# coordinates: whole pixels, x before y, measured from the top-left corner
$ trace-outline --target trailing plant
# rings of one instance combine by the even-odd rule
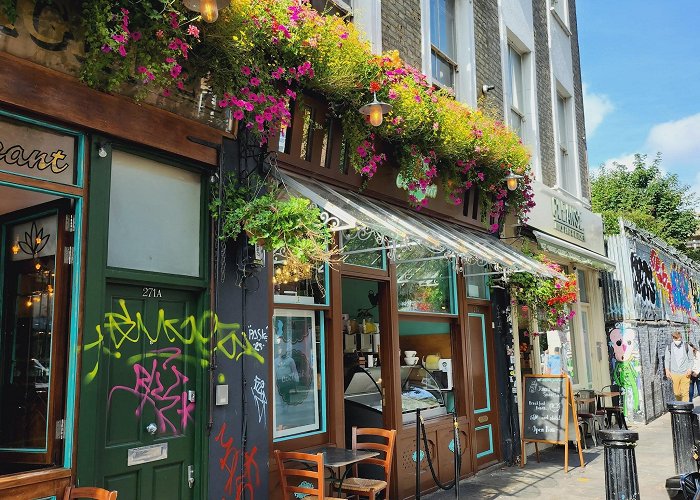
[[[526,304],[533,310],[538,312],[538,317],[548,329],[561,329],[573,318],[575,312],[569,307],[577,302],[577,282],[574,274],[564,275],[566,279],[555,277],[546,277],[519,271],[510,276],[511,293],[513,298],[522,304]],[[562,274],[562,267],[540,254],[533,257],[547,266],[550,270]]]
[[[217,23],[204,24],[178,0],[97,0],[83,3],[82,23],[86,39],[86,53],[81,76],[88,85],[108,91],[122,91],[136,84],[142,95],[149,92],[171,93],[202,82],[218,97],[218,106],[229,110],[240,125],[259,135],[261,145],[290,124],[290,108],[301,91],[319,94],[328,101],[331,113],[342,123],[352,167],[368,181],[387,163],[398,165],[409,202],[417,208],[424,207],[439,185],[450,203],[461,204],[465,191],[478,186],[486,203],[485,217],[493,219],[491,230],[496,232],[505,213],[512,210],[523,220],[533,205],[528,151],[515,133],[484,109],[472,109],[454,99],[452,91],[433,87],[425,75],[405,63],[395,51],[374,55],[353,24],[340,17],[320,14],[305,0],[236,0],[222,10]],[[357,110],[376,94],[378,98],[394,106],[380,127],[373,128]],[[523,176],[516,191],[507,191],[505,179],[510,171]],[[376,146],[381,139],[389,148]]]
[[[236,240],[243,231],[250,239],[271,252],[279,251],[293,261],[302,264],[306,263],[329,262],[333,249],[333,237],[329,228],[321,219],[320,209],[311,205],[308,199],[292,196],[274,182],[264,182],[257,177],[249,184],[240,184],[235,176],[229,174],[223,187],[221,199],[216,195],[210,205],[211,214],[215,219],[221,217],[221,227],[219,238]]]

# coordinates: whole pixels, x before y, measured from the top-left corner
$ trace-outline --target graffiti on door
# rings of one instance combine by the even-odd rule
[[[121,348],[126,343],[138,343],[145,340],[152,344],[165,342],[174,346],[194,345],[199,350],[201,367],[206,368],[209,364],[208,360],[211,344],[216,352],[231,360],[238,360],[244,355],[264,364],[264,358],[256,347],[262,351],[266,343],[267,329],[250,329],[255,335],[255,346],[238,323],[221,323],[217,315],[211,311],[207,311],[197,318],[193,315],[182,318],[167,318],[165,310],[159,309],[157,325],[145,325],[140,311],[133,314],[129,311],[125,300],[119,299],[119,310],[105,313],[103,323],[95,327],[96,336],[92,342],[87,342],[82,349],[86,352],[95,351],[97,355],[92,369],[85,377],[85,382],[89,383],[96,377],[99,370],[100,354],[105,353],[116,358],[121,358]],[[126,362],[133,364],[142,361],[149,354],[130,357]],[[192,356],[182,356],[185,362],[197,362]]]
[[[137,362],[133,366],[135,378],[133,387],[119,385],[112,388],[109,394],[108,405],[111,405],[112,398],[116,393],[125,392],[136,396],[137,403],[134,414],[140,418],[145,406],[151,406],[155,413],[158,430],[161,434],[168,432],[175,434],[183,434],[187,426],[193,419],[195,404],[189,400],[186,385],[189,379],[175,366],[175,361],[182,357],[180,348],[171,347],[149,352],[143,365]],[[173,423],[174,413],[170,410],[174,410],[178,418]],[[172,381],[164,383],[167,378]]]
[[[633,282],[634,298],[635,304],[640,311],[642,317],[649,315],[653,315],[652,311],[657,308],[656,299],[656,287],[652,270],[648,262],[635,253],[631,253],[630,260]]]
[[[254,500],[255,489],[260,483],[259,469],[255,459],[257,447],[253,446],[250,451],[242,450],[238,449],[234,444],[234,439],[232,436],[226,437],[227,423],[223,422],[214,441],[218,443],[223,454],[219,460],[219,469],[224,472],[227,478],[224,490],[227,496],[235,495],[235,499],[238,500],[245,498],[249,500]]]

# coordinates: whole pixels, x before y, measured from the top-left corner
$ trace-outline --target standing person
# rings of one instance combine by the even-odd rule
[[[675,330],[672,334],[672,342],[666,349],[664,359],[664,365],[666,377],[672,380],[673,388],[676,401],[686,401],[689,395],[690,378],[694,360],[689,347],[682,339],[681,333]]]
[[[695,345],[688,343],[688,344],[692,351],[693,363],[691,370],[690,384],[689,393],[689,401],[692,403],[694,396],[700,396],[700,352]]]
[[[552,375],[561,375],[562,371],[562,361],[560,353],[560,347],[554,347],[554,353],[549,356],[547,363],[548,373]]]

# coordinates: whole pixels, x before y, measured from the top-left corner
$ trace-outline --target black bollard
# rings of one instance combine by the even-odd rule
[[[698,470],[696,461],[693,456],[693,445],[694,447],[692,420],[693,418],[692,411],[694,407],[693,403],[681,401],[667,402],[667,408],[671,414],[672,434],[676,474],[680,474],[690,472],[695,472]]]
[[[636,431],[616,430],[604,430],[600,431],[604,447],[604,457],[605,479],[607,500],[636,500],[640,498],[634,447],[639,437]]]

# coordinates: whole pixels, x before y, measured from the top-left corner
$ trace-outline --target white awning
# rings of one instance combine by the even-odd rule
[[[548,234],[533,229],[533,233],[542,249],[561,256],[576,262],[598,269],[613,272],[616,267],[615,261],[592,251],[554,237]]]
[[[372,199],[342,188],[331,187],[316,180],[278,171],[277,176],[291,192],[308,199],[323,211],[325,220],[335,231],[356,228],[366,228],[379,234],[391,241],[395,245],[418,244],[449,257],[459,258],[465,264],[493,265],[496,271],[505,273],[524,272],[546,276],[563,277],[541,263],[524,255],[495,237],[480,233],[458,225],[428,217],[415,211],[396,207],[385,202]]]

